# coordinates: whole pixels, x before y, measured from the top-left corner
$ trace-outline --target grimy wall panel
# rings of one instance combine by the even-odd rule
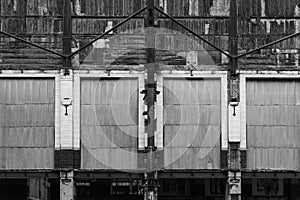
[[[165,78],[163,83],[164,85],[163,99],[164,105],[164,148],[165,152],[164,156],[166,168],[169,169],[216,169],[220,168],[220,149],[221,127],[221,108],[221,81],[218,79],[193,79],[171,78]]]
[[[299,92],[300,86],[300,81],[296,80],[280,79],[249,79],[247,82],[247,133],[247,168],[254,169],[278,169],[293,170],[300,169],[300,160],[299,156],[300,152],[300,137],[299,133],[300,129],[300,104],[299,100],[300,96]]]
[[[81,123],[81,168],[86,169],[111,169],[137,169],[138,116],[138,78],[125,78],[117,79],[113,78],[103,79],[97,78],[99,79],[83,79],[81,82],[81,109],[80,113]]]
[[[1,78],[0,81],[0,150],[0,169],[50,169],[54,167],[54,110],[55,94],[54,79],[42,79],[36,78],[32,79],[26,78]]]

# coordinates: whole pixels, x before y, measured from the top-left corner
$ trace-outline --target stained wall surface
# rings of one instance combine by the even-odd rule
[[[165,166],[169,169],[215,169],[220,168],[220,160],[221,124],[221,87],[220,80],[216,79],[164,79],[164,86],[163,98],[164,104],[164,152]]]
[[[17,79],[1,78],[0,81],[0,137],[0,169],[49,169],[54,168],[54,109],[55,96],[54,87],[54,79]]]
[[[81,85],[81,110],[80,114],[81,118],[81,168],[86,169],[92,168],[101,169],[108,169],[112,168],[117,169],[137,169],[138,129],[138,80],[133,78],[134,79],[90,79],[82,80]]]
[[[300,138],[299,134],[300,122],[300,94],[299,96],[300,82],[297,80],[288,80],[264,79],[260,80],[254,79],[249,79],[247,82],[247,160],[247,168],[254,169],[285,169],[296,170],[300,168],[300,162],[299,158],[300,148]]]

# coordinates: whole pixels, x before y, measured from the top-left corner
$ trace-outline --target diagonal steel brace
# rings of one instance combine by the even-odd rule
[[[67,56],[63,54],[52,50],[41,46],[34,43],[28,41],[24,39],[14,35],[1,30],[0,29],[0,34],[2,34],[15,39],[23,42],[30,45],[38,48],[48,52],[59,56],[63,58],[66,58]]]
[[[148,8],[147,6],[137,11],[113,27],[102,34],[98,36],[94,39],[80,48],[74,52],[66,56],[69,58],[73,56],[86,48],[91,45],[95,42],[107,35],[114,30],[118,28],[122,25],[126,23],[126,22],[130,20],[144,11]]]
[[[264,45],[255,49],[249,51],[245,53],[234,57],[236,59],[238,59],[245,56],[253,53],[257,51],[268,47],[276,44],[289,39],[297,36],[300,35],[300,32],[296,33],[290,35],[277,40]]]
[[[229,58],[233,58],[234,57],[225,51],[221,49],[204,38],[200,36],[192,30],[177,20],[173,17],[156,7],[155,6],[155,10],[156,10],[163,15],[170,19],[178,25],[184,29],[191,33],[198,38],[204,42],[208,44],[214,48],[219,51],[223,54],[229,57]]]

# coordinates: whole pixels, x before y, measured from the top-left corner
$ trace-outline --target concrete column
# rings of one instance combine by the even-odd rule
[[[241,172],[229,172],[228,175],[228,200],[241,200]]]
[[[74,190],[75,192],[74,184],[73,171],[62,171],[64,172],[60,172],[60,200],[73,200],[74,198]]]
[[[62,75],[61,73],[60,80],[61,91],[60,93],[61,99],[61,103],[60,124],[60,145],[61,149],[72,149],[73,147],[73,137],[72,133],[73,129],[73,82],[73,76],[72,71],[70,71],[70,75],[66,76]],[[65,106],[66,104],[67,108]]]

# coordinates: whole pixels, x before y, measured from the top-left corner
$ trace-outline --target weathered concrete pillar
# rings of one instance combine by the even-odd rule
[[[228,200],[241,200],[241,172],[229,172],[228,175]]]
[[[227,188],[227,197],[225,197],[229,200],[240,200],[241,198],[241,140],[241,116],[240,101],[239,80],[239,76],[235,75],[230,77],[229,84],[229,92],[230,100],[228,108],[228,131],[229,135],[228,140],[229,144],[228,155],[228,166],[229,170]]]
[[[60,173],[60,200],[73,200],[74,198],[75,191],[74,184],[74,180],[73,171],[63,171],[61,172]]]
[[[63,149],[72,149],[73,147],[73,75],[71,70],[69,76],[63,76],[65,75],[61,74],[60,79],[61,91],[60,89],[61,100],[61,104],[60,125],[60,148]]]

